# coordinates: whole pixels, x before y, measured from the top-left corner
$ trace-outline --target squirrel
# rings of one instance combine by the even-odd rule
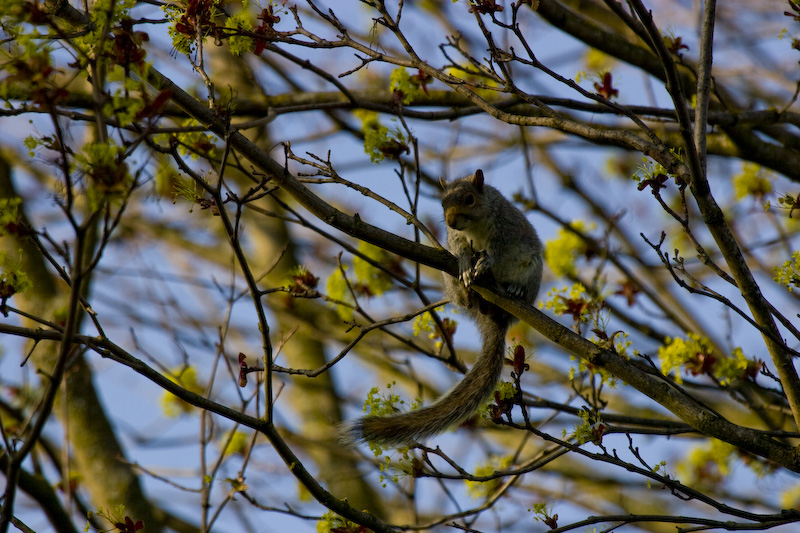
[[[535,230],[525,216],[495,188],[484,183],[483,171],[479,169],[473,175],[450,182],[439,179],[443,188],[442,203],[447,229],[447,245],[458,260],[459,279],[444,273],[444,292],[454,304],[464,309],[477,325],[482,337],[482,346],[476,363],[456,386],[429,406],[406,413],[384,416],[365,416],[350,424],[345,430],[345,441],[371,441],[390,446],[403,446],[445,431],[448,427],[466,420],[491,396],[500,377],[505,357],[505,334],[516,318],[483,299],[469,287],[476,280],[490,276],[513,297],[532,303],[538,292],[542,274],[542,245]]]

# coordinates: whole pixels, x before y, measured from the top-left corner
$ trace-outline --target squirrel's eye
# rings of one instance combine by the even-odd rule
[[[472,205],[475,203],[475,199],[473,195],[471,194],[470,194],[466,196],[465,201],[465,205]]]

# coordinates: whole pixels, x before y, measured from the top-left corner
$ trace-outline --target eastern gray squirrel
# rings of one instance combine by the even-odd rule
[[[485,184],[482,170],[477,170],[474,175],[448,183],[440,179],[443,188],[442,203],[447,229],[447,245],[458,260],[459,280],[444,273],[445,293],[453,303],[462,308],[475,320],[482,337],[482,347],[477,361],[458,384],[442,397],[429,406],[405,413],[386,416],[367,416],[354,421],[345,431],[347,441],[371,441],[390,446],[402,446],[442,432],[451,426],[469,418],[493,393],[504,363],[506,332],[515,319],[508,313],[484,300],[469,288],[474,281],[489,275],[513,297],[532,303],[538,292],[542,274],[542,246],[536,232],[525,216],[495,188]]]

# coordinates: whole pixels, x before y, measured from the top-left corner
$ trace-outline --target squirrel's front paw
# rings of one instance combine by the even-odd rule
[[[507,293],[510,297],[517,298],[521,298],[525,297],[526,292],[524,287],[518,285],[510,284],[505,287]]]
[[[459,276],[460,281],[461,281],[465,288],[469,288],[473,282],[475,278],[472,269],[468,269],[461,272]]]
[[[461,282],[465,288],[469,288],[474,280],[473,273],[473,267],[471,259],[469,256],[459,257],[459,273],[458,278]]]
[[[480,251],[471,258],[476,261],[470,267],[463,270],[459,276],[465,287],[469,288],[473,282],[483,276],[491,270],[491,267],[489,257],[486,251]]]
[[[491,270],[491,262],[488,253],[484,250],[477,254],[477,259],[472,269],[472,275],[473,279],[477,279],[485,274]]]

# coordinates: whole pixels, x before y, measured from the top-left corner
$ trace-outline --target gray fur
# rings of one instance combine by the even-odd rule
[[[462,308],[475,320],[482,337],[482,347],[477,361],[457,385],[431,405],[411,412],[382,417],[368,416],[360,418],[344,429],[344,441],[373,441],[390,446],[402,446],[441,433],[449,427],[465,421],[492,395],[502,370],[505,353],[505,334],[515,318],[500,309],[487,303],[469,289],[470,283],[489,274],[512,296],[532,303],[538,293],[542,272],[542,245],[534,229],[525,216],[496,189],[483,183],[483,172],[479,170],[474,175],[448,183],[442,182],[444,189],[442,201],[448,231],[447,240],[449,248],[459,261],[459,279],[444,274],[444,291],[454,304]]]

